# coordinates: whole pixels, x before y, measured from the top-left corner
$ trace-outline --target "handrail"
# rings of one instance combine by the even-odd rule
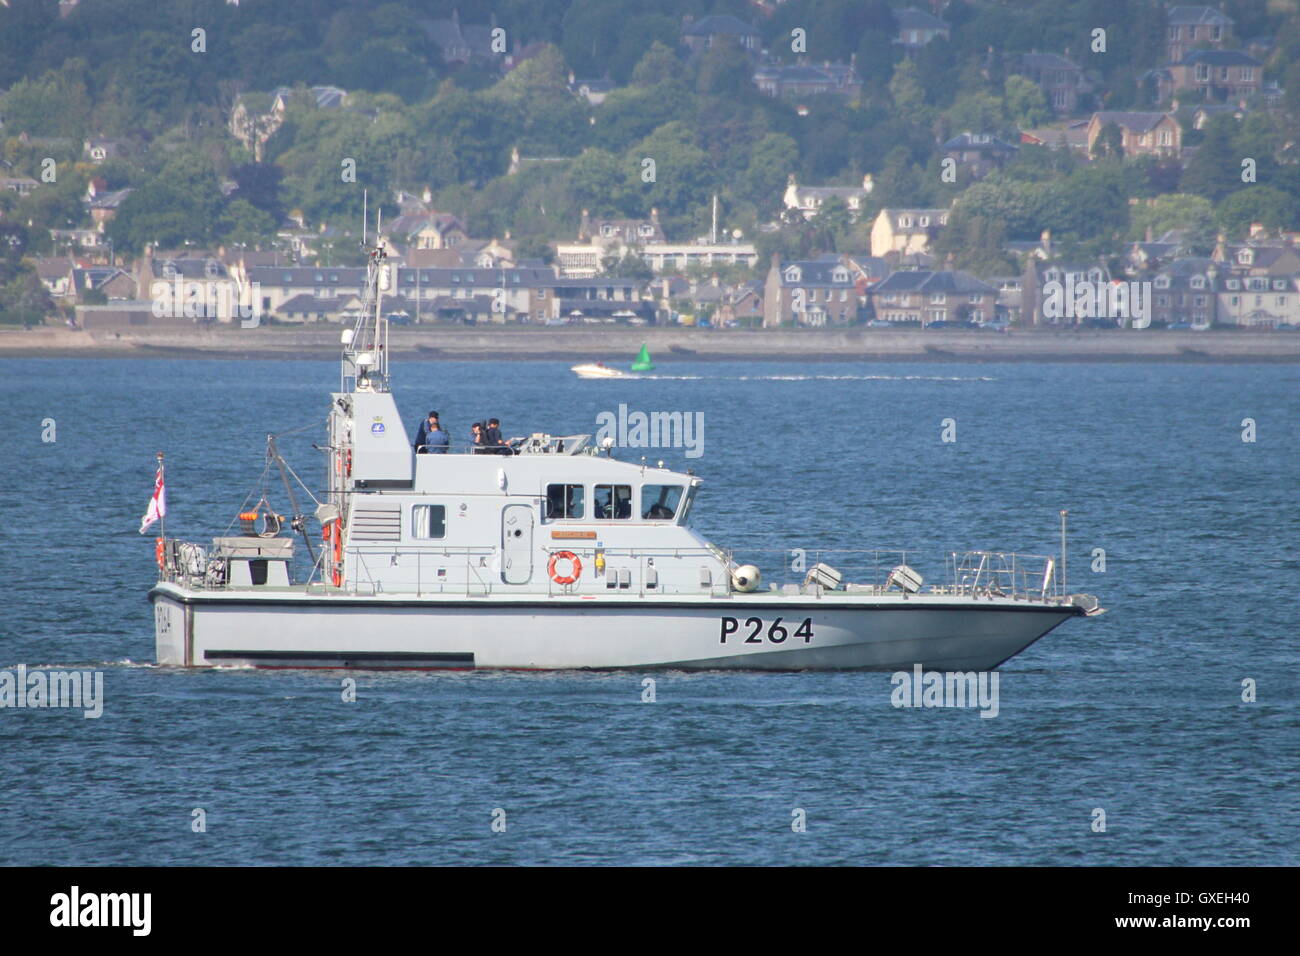
[[[590,541],[548,542],[542,554],[568,551],[576,554],[587,568],[593,568],[597,552],[610,562],[630,561],[633,566],[615,570],[635,570],[637,581],[628,583],[639,596],[646,596],[646,572],[650,562],[699,559],[723,567],[706,586],[691,588],[665,581],[665,565],[655,564],[660,582],[654,593],[732,593],[730,574],[740,564],[754,563],[767,573],[778,569],[788,578],[784,586],[768,585],[769,590],[819,597],[829,590],[803,576],[821,563],[829,564],[842,574],[842,590],[877,595],[899,591],[891,573],[917,553],[899,549],[746,549],[738,553],[710,544],[697,546],[601,547]],[[444,593],[450,588],[466,594],[521,593],[567,594],[590,593],[590,580],[583,576],[589,587],[558,585],[546,574],[536,571],[529,585],[504,585],[495,578],[499,548],[492,546],[462,547],[371,542],[346,546],[351,557],[352,581],[344,585],[355,593],[361,585],[376,594],[384,590],[382,576],[370,564],[387,558],[393,565],[414,561],[415,578],[396,585],[396,591]],[[1060,583],[1058,564],[1054,556],[982,550],[944,552],[944,576],[939,584],[927,580],[920,590],[931,595],[1007,599],[1056,603],[1069,599]],[[176,539],[165,539],[160,579],[202,591],[228,588],[228,558],[205,546]],[[446,570],[462,564],[463,580],[456,581],[450,576],[429,581],[423,576],[430,559]],[[317,579],[326,553],[322,551],[304,585],[308,592],[333,590]]]

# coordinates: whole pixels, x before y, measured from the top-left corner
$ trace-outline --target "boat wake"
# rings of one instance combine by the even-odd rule
[[[648,380],[678,380],[683,381],[708,379],[713,380],[756,381],[905,381],[996,382],[997,378],[986,376],[977,376],[971,377],[957,376],[909,375],[848,375],[779,374],[773,375],[712,376],[698,375],[626,375],[621,378]]]

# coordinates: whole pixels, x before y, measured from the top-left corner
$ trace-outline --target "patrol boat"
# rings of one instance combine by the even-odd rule
[[[881,552],[821,553],[781,586],[765,585],[754,554],[738,557],[693,532],[688,521],[702,478],[655,465],[617,460],[609,439],[599,446],[587,435],[534,434],[490,455],[480,448],[414,455],[389,386],[388,328],[380,306],[392,278],[382,238],[368,252],[367,310],[342,336],[341,375],[326,421],[327,489],[319,500],[298,480],[301,494],[312,498],[317,532],[298,506],[294,474],[269,438],[266,469],[279,468],[295,514],[286,519],[264,499],[238,515],[239,533],[218,537],[209,545],[162,537],[157,546],[160,577],[152,591],[158,664],[184,667],[613,669],[641,668],[798,670],[930,668],[968,670],[995,668],[1070,618],[1103,613],[1094,596],[1067,593],[1057,559],[986,551],[949,552],[944,584],[927,584],[903,555]],[[845,581],[848,565],[862,566],[865,580]],[[306,555],[295,558],[299,533]]]

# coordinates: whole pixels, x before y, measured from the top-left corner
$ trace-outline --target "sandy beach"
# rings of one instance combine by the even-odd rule
[[[405,360],[576,360],[630,361],[644,341],[657,361],[730,360],[1001,362],[1015,361],[1300,363],[1300,332],[1225,330],[1199,332],[1158,330],[1017,330],[1007,333],[964,330],[921,331],[859,328],[842,330],[718,330],[683,328],[610,328],[454,326],[392,329],[390,347]],[[59,328],[0,330],[0,356],[136,358],[327,358],[337,354],[341,327],[267,327],[252,329],[149,329],[91,332]]]

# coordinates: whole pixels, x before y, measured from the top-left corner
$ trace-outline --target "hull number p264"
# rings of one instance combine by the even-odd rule
[[[733,617],[722,617],[720,624],[720,643],[725,644],[730,635],[737,635],[740,642],[747,644],[759,644],[766,643],[781,644],[792,638],[801,638],[805,644],[811,643],[813,637],[812,618],[807,618],[795,628],[793,624],[782,624],[782,618],[778,617],[769,624],[756,617],[746,618],[743,622]]]

